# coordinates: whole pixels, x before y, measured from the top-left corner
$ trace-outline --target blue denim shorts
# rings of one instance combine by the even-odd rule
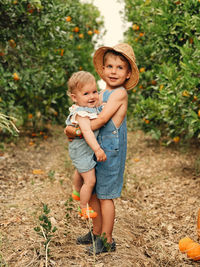
[[[75,138],[72,142],[69,143],[69,155],[72,161],[72,163],[78,171],[80,173],[86,172],[96,167],[96,162],[94,159],[94,153],[93,151],[88,145],[85,141],[84,139]]]

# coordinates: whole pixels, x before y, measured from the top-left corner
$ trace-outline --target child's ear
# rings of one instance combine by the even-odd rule
[[[131,76],[132,72],[129,70],[127,74],[126,80],[127,78],[128,80]]]
[[[73,102],[76,102],[76,95],[74,94],[70,94],[70,96]]]

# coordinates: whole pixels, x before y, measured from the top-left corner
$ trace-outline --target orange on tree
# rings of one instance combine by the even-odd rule
[[[33,118],[33,114],[29,113],[28,115],[28,119],[32,119]]]
[[[94,33],[90,30],[86,33],[88,33],[88,35],[92,35]]]
[[[76,27],[72,30],[75,32],[79,32],[80,29],[78,28],[80,27]]]
[[[20,79],[17,73],[13,73],[13,79],[17,81],[20,80]]]
[[[12,39],[10,39],[9,42],[10,47],[15,48],[16,46],[16,44],[14,40]]]
[[[156,85],[157,84],[156,80],[152,80],[151,83],[152,85]]]
[[[64,53],[64,49],[59,50],[61,51],[60,54],[62,57]]]
[[[136,31],[139,30],[140,27],[138,26],[140,25],[134,24],[133,23],[132,29]]]
[[[68,22],[70,22],[72,20],[71,16],[68,16],[64,19]]]
[[[27,5],[28,11],[31,15],[34,11],[34,9],[31,4],[29,4]]]
[[[177,143],[180,141],[180,138],[181,137],[177,136],[173,138],[173,140],[176,144]]]
[[[79,38],[84,38],[84,34],[82,33],[80,33],[79,36]]]
[[[139,71],[142,72],[140,73],[145,72],[145,68],[143,66],[142,69],[141,67]]]
[[[182,96],[188,97],[189,96],[189,92],[186,90],[184,90],[182,94]]]

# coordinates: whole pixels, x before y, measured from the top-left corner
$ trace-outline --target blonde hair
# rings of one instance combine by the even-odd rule
[[[68,83],[68,95],[72,94],[74,91],[74,90],[78,89],[78,90],[83,86],[88,83],[91,82],[95,81],[95,77],[89,72],[85,71],[79,71],[74,73],[73,73],[71,77],[69,79],[67,85]]]

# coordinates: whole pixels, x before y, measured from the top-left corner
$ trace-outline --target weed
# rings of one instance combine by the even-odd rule
[[[70,214],[73,209],[73,200],[71,196],[65,203],[64,206],[65,204],[65,214],[66,212],[65,216],[66,220],[65,224],[66,228],[68,228],[69,220],[71,219],[71,215]],[[67,236],[67,234],[70,232],[65,232],[64,235]]]
[[[55,178],[55,171],[54,170],[50,170],[48,173],[48,176],[51,182],[53,182]]]
[[[43,214],[39,216],[40,226],[34,228],[38,235],[44,238],[43,244],[45,249],[45,254],[46,264],[45,266],[47,267],[48,265],[48,256],[50,256],[50,252],[49,245],[51,241],[51,239],[53,235],[57,229],[55,226],[53,228],[51,222],[48,216],[49,212],[50,214],[50,208],[49,210],[48,205],[44,204],[43,205]]]
[[[103,242],[104,245],[108,251],[111,249],[111,244],[110,244],[107,242],[106,233],[103,233],[101,236],[101,238]]]

